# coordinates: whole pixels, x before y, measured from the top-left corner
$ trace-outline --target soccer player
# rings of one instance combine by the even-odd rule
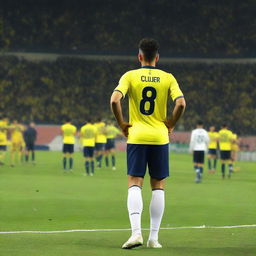
[[[106,126],[105,122],[99,120],[95,125],[97,129],[96,142],[95,147],[96,151],[96,155],[97,167],[100,168],[102,167],[102,160],[105,150],[105,146],[107,141],[106,132]]]
[[[234,167],[235,163],[237,160],[237,158],[239,150],[239,141],[240,141],[237,134],[235,133],[233,133],[233,137],[232,140],[233,138],[231,145],[231,159],[233,166],[234,171],[238,171],[241,169],[238,166]]]
[[[228,164],[229,166],[229,170],[228,177],[230,178],[233,171],[233,166],[231,158],[231,144],[233,140],[233,134],[228,128],[227,124],[223,124],[220,131],[219,132],[219,142],[221,161],[221,165],[222,177],[224,180],[225,176],[225,165]]]
[[[25,143],[24,142],[23,134],[24,128],[17,120],[14,120],[10,127],[11,135],[11,149],[10,153],[11,161],[11,167],[14,167],[16,162],[20,162],[21,160],[23,149]]]
[[[108,156],[111,155],[112,167],[113,170],[116,170],[116,166],[115,151],[115,139],[118,134],[120,134],[120,130],[118,129],[110,122],[106,127],[106,134],[107,140],[105,154],[105,163],[107,168],[109,165],[109,161]]]
[[[35,124],[34,122],[30,122],[29,126],[27,128],[24,132],[24,138],[26,146],[26,150],[25,161],[28,162],[29,160],[29,155],[31,152],[31,157],[33,165],[35,162],[35,142],[37,138],[37,132],[35,128]]]
[[[69,170],[72,171],[73,165],[73,158],[72,156],[74,152],[75,137],[77,129],[71,122],[72,121],[68,118],[65,123],[61,127],[62,134],[63,138],[63,155],[64,153],[63,160],[63,165],[64,171],[67,171],[67,157],[69,160]]]
[[[196,177],[195,182],[199,184],[202,180],[204,161],[205,152],[207,151],[209,141],[209,137],[207,132],[203,127],[203,123],[202,121],[198,121],[196,129],[193,130],[191,136],[190,142],[190,146],[189,148],[191,153],[193,150],[193,155],[194,169],[196,173]]]
[[[97,129],[89,120],[88,123],[81,127],[80,134],[80,136],[82,140],[83,148],[83,152],[85,159],[85,170],[87,175],[89,175],[93,176],[94,172],[94,155],[95,141],[97,130]]]
[[[7,148],[7,142],[8,144],[7,135],[8,127],[8,123],[5,122],[4,117],[3,119],[0,115],[0,165],[4,165],[6,152]]]
[[[131,237],[122,246],[123,249],[129,249],[143,245],[143,239],[141,231],[141,217],[143,205],[141,191],[147,166],[148,166],[152,191],[152,197],[150,205],[150,233],[147,246],[151,248],[160,248],[162,247],[158,240],[158,234],[164,210],[165,200],[164,186],[165,182],[165,178],[169,176],[169,157],[168,153],[169,141],[168,133],[172,132],[177,122],[183,113],[185,108],[185,101],[183,95],[175,78],[170,74],[156,68],[156,63],[159,59],[158,48],[158,43],[153,39],[143,38],[139,44],[139,49],[138,58],[141,64],[141,68],[129,71],[122,76],[111,97],[111,107],[117,121],[123,133],[128,139],[127,143],[128,183],[128,197],[127,201],[129,217],[132,231]],[[129,97],[129,123],[124,120],[122,110],[121,100],[127,93]],[[167,103],[169,96],[176,103],[170,119],[167,119]]]
[[[218,140],[219,136],[218,132],[215,131],[215,126],[211,126],[209,129],[208,135],[210,140],[208,148],[208,169],[209,173],[214,173],[216,172],[217,160],[217,152]],[[213,160],[213,164],[212,162]]]

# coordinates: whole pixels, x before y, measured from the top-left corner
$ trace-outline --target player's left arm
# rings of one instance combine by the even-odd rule
[[[173,110],[172,114],[169,120],[166,121],[166,125],[170,133],[172,132],[176,124],[183,114],[185,110],[186,104],[185,98],[183,96],[178,98],[175,101],[175,106]]]

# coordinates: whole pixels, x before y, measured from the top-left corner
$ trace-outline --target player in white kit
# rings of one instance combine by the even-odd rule
[[[189,151],[192,153],[193,151],[193,156],[194,168],[196,173],[196,177],[195,181],[196,183],[200,183],[202,181],[202,177],[205,153],[207,152],[209,140],[210,140],[207,132],[203,127],[203,121],[198,121],[196,129],[193,130],[191,136]]]

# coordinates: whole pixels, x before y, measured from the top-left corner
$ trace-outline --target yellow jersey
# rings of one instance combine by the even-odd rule
[[[67,123],[63,125],[62,124],[61,129],[63,133],[63,143],[66,144],[74,144],[75,142],[75,136],[77,129],[75,126],[70,123]]]
[[[85,124],[87,125],[82,126],[80,132],[83,146],[86,147],[84,146],[94,147],[95,145],[95,141],[96,137],[97,129],[93,124],[89,123]]]
[[[107,142],[106,131],[106,126],[104,122],[99,122],[95,124],[96,128],[97,128],[96,143],[105,143]]]
[[[14,144],[24,144],[23,134],[24,128],[22,125],[18,124],[14,124],[10,126],[11,132],[11,142]]]
[[[238,138],[237,134],[233,133],[233,137],[232,138],[233,140],[231,144],[231,150],[234,151],[239,151],[239,147],[237,139],[238,139]]]
[[[169,143],[168,130],[164,122],[167,120],[167,104],[169,97],[174,101],[178,98],[184,96],[176,80],[172,74],[163,71],[152,66],[145,66],[139,69],[129,71],[122,76],[117,87],[114,90],[119,91],[123,94],[123,98],[127,93],[129,97],[129,122],[132,126],[129,130],[128,140],[127,143],[134,144],[146,144],[161,145]]]
[[[107,139],[114,139],[119,133],[120,135],[120,130],[118,129],[113,125],[107,125],[106,129],[106,133]]]
[[[0,121],[0,145],[2,146],[6,146],[8,144],[7,135],[7,131],[8,127],[6,123],[7,122],[5,122],[1,120]]]
[[[209,130],[208,135],[210,139],[210,141],[208,147],[210,149],[217,149],[217,144],[219,137],[219,133],[217,132],[210,132]]]
[[[219,132],[219,142],[220,150],[225,151],[230,151],[231,149],[231,143],[233,139],[233,134],[230,130],[226,129],[221,129]]]

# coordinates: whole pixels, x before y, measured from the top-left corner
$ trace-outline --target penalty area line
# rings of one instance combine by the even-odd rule
[[[37,234],[51,234],[64,233],[83,232],[105,232],[124,231],[130,231],[130,229],[128,228],[126,229],[77,229],[65,230],[45,231],[24,231],[26,230],[20,231],[0,231],[0,234],[22,234],[26,233]],[[165,227],[159,229],[163,230],[172,230],[191,229],[225,229],[244,228],[251,228],[256,227],[256,224],[252,224],[250,225],[245,225],[225,226],[204,226],[206,225],[198,226],[176,227]],[[141,230],[151,230],[148,228],[144,228]]]

